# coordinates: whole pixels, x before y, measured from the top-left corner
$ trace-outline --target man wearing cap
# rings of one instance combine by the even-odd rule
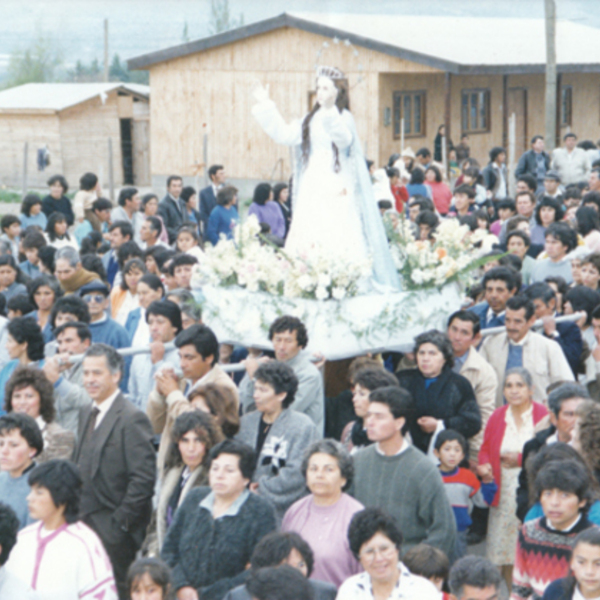
[[[137,354],[133,359],[131,366],[129,384],[129,400],[145,413],[148,398],[155,384],[154,375],[163,368],[171,367],[177,372],[180,368],[179,354],[175,345],[169,350],[165,350],[165,344],[173,341],[182,328],[182,321],[180,307],[169,299],[151,302],[146,312],[146,320],[149,326],[151,339],[150,344],[151,354]]]
[[[79,295],[87,304],[91,319],[89,325],[92,337],[92,343],[103,343],[117,349],[130,347],[130,338],[125,328],[111,318],[107,312],[109,305],[109,287],[98,279],[84,286],[79,291]],[[126,359],[125,366],[120,385],[121,389],[126,393],[129,377],[129,370],[131,363],[131,359]]]
[[[521,157],[515,170],[514,176],[517,180],[524,175],[531,175],[537,180],[537,193],[543,193],[544,187],[544,182],[547,172],[550,168],[550,156],[544,150],[544,138],[540,135],[535,135],[531,141],[531,149],[525,152]]]
[[[560,178],[559,173],[555,170],[550,170],[546,173],[543,185],[543,192],[538,195],[538,202],[543,197],[550,197],[555,199],[562,204],[563,200],[562,189],[560,183]]]

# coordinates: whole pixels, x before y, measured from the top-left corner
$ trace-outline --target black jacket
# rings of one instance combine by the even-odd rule
[[[482,422],[479,408],[470,382],[463,376],[454,372],[450,367],[445,367],[437,379],[426,389],[425,384],[425,379],[418,369],[411,369],[398,372],[397,377],[401,387],[409,391],[415,404],[414,416],[409,424],[409,429],[414,445],[426,453],[432,434],[423,432],[417,422],[420,417],[428,416],[443,420],[445,428],[456,430],[468,439],[480,431]]]
[[[337,593],[337,589],[333,584],[313,579],[308,580],[314,592],[314,600],[335,600]],[[228,592],[222,600],[253,600],[247,588],[246,585],[241,585]]]
[[[522,453],[522,467],[519,476],[519,484],[517,490],[517,504],[516,515],[522,523],[530,507],[529,502],[529,485],[526,465],[528,457],[536,454],[542,447],[546,445],[548,438],[556,432],[556,428],[552,426],[547,429],[543,430],[536,434],[534,438],[530,440],[524,445]]]
[[[215,521],[210,511],[198,505],[212,491],[206,486],[191,490],[177,510],[173,522],[168,530],[160,556],[172,568],[172,583],[175,590],[185,586],[196,588],[202,600],[221,600],[228,591],[244,583],[248,572],[246,568],[256,544],[268,533],[276,529],[276,521],[273,508],[266,499],[251,492],[234,517],[225,515]]]
[[[42,210],[48,218],[53,212],[60,212],[65,216],[68,226],[74,225],[74,215],[70,199],[68,197],[64,196],[57,200],[49,195],[42,200]]]
[[[525,174],[533,176],[537,180],[537,162],[535,154],[536,154],[532,149],[524,153],[521,157],[515,170],[515,178],[517,179]],[[545,152],[541,152],[544,158],[545,169],[547,172],[550,168],[550,156]]]
[[[187,210],[182,200],[178,199],[176,204],[168,194],[159,202],[158,209],[158,213],[162,218],[165,226],[167,230],[170,244],[175,243],[178,230],[183,224],[187,222]]]

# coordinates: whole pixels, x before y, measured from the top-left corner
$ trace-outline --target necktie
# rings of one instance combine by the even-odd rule
[[[86,439],[90,439],[95,429],[97,418],[100,412],[99,407],[94,407],[91,414],[86,434]]]

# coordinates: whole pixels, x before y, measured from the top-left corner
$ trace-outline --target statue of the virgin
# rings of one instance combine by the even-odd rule
[[[269,99],[268,89],[256,83],[253,93],[256,103],[252,110],[253,115],[264,130],[277,143],[295,146],[296,162],[294,173],[293,218],[284,249],[291,255],[301,256],[319,247],[329,255],[348,261],[372,260],[372,282],[382,289],[400,289],[399,279],[393,263],[381,217],[377,205],[353,118],[349,110],[348,82],[344,74],[336,68],[322,66],[317,69],[316,92],[316,104],[303,119],[286,124],[273,101]]]

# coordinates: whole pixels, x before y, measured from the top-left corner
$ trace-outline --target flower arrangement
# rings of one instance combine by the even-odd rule
[[[403,284],[406,289],[423,289],[443,286],[456,280],[466,284],[471,283],[473,271],[492,259],[488,257],[480,257],[480,250],[475,246],[487,232],[480,230],[471,233],[467,225],[460,225],[457,219],[449,219],[442,221],[435,231],[433,242],[415,240],[412,223],[405,218],[401,218],[394,223],[386,222],[392,255],[399,273],[403,280]]]
[[[371,261],[359,263],[330,258],[318,248],[314,248],[305,254],[291,257],[283,250],[266,243],[261,243],[259,223],[255,216],[250,216],[245,222],[234,229],[234,240],[228,240],[223,237],[216,245],[207,247],[205,251],[205,257],[194,273],[193,285],[200,287],[204,284],[218,285],[223,287],[238,286],[251,292],[264,291],[276,296],[324,300],[332,299],[339,300],[356,295],[360,279],[369,275],[371,271]]]

